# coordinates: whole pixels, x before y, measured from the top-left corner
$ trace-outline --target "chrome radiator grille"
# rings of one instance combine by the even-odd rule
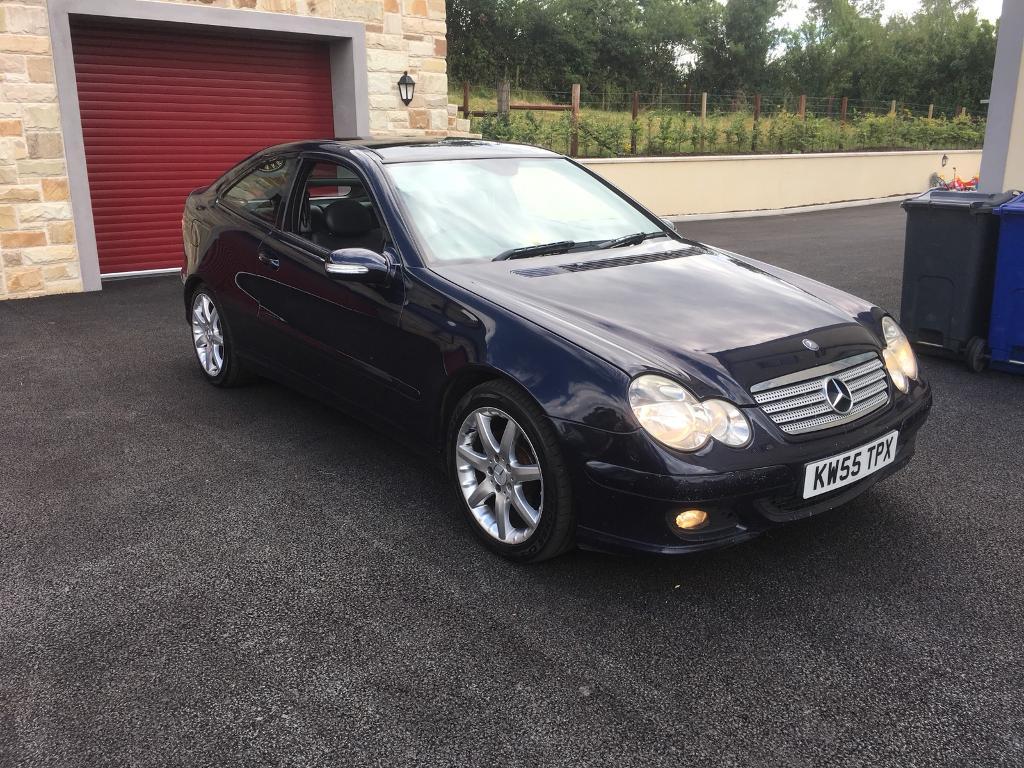
[[[889,402],[890,394],[888,379],[882,360],[877,353],[869,352],[754,385],[750,391],[761,408],[785,433],[793,435],[821,430],[847,423],[863,417],[883,407]],[[852,403],[847,411],[839,412],[831,405],[826,394],[826,387],[832,378],[842,381],[849,392]]]

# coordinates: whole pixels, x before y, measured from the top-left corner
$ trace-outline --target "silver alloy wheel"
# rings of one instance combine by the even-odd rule
[[[200,291],[194,297],[192,308],[192,332],[195,350],[200,363],[207,374],[212,377],[217,376],[222,370],[224,359],[224,340],[218,310],[208,295]]]
[[[505,544],[520,544],[532,536],[540,521],[543,508],[543,474],[537,454],[525,432],[509,414],[491,406],[473,410],[463,422],[456,438],[455,461],[458,478],[467,504],[477,522],[488,535]],[[495,425],[503,426],[500,437],[495,435]]]

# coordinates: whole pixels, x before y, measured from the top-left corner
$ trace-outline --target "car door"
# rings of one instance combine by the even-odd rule
[[[266,157],[246,169],[234,179],[228,181],[218,193],[215,203],[220,231],[212,249],[203,262],[204,277],[216,290],[228,315],[228,322],[240,350],[246,355],[266,361],[274,356],[269,352],[269,341],[259,324],[259,309],[268,294],[274,290],[276,267],[260,252],[260,246],[268,233],[280,225],[299,163],[297,154]]]
[[[399,324],[405,295],[400,258],[383,227],[367,185],[354,167],[336,158],[304,157],[283,224],[269,233],[260,246],[262,257],[273,263],[277,285],[262,304],[259,317],[262,325],[291,350],[280,350],[306,382],[363,410],[393,421],[395,400],[415,399],[419,394],[396,375],[396,361],[406,340]],[[332,250],[343,247],[363,247],[387,254],[396,267],[394,277],[383,284],[365,284],[326,274],[325,263]],[[312,208],[328,209],[335,231],[330,231],[325,216],[311,214]],[[369,231],[355,225],[373,223]]]

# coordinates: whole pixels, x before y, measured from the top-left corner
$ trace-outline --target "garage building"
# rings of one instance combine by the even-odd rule
[[[469,130],[446,99],[444,0],[232,0],[217,3],[162,0],[17,0],[0,6],[0,298],[100,289],[104,278],[177,270],[181,263],[180,222],[184,197],[257,149],[270,144],[304,138],[403,135],[446,135]],[[416,81],[415,97],[407,107],[400,99],[396,82],[406,70]]]

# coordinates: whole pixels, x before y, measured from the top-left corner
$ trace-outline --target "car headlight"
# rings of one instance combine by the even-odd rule
[[[750,440],[751,428],[748,420],[739,408],[725,400],[711,399],[702,402],[691,392],[671,379],[657,375],[643,375],[633,380],[629,388],[628,397],[630,405],[640,424],[654,439],[672,448],[684,451],[695,451],[701,448],[711,439],[733,447],[744,447]]]
[[[894,384],[901,392],[906,393],[909,388],[909,381],[918,379],[918,366],[915,354],[909,341],[897,323],[890,316],[882,317],[882,328],[885,345],[883,352],[883,357],[887,369]]]

